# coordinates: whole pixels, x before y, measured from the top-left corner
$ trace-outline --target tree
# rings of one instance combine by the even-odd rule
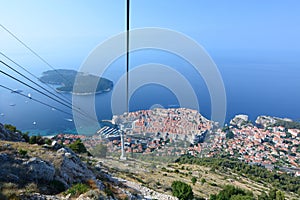
[[[183,182],[179,181],[174,181],[172,184],[172,192],[173,196],[177,197],[180,200],[190,200],[194,198],[193,192],[191,186]]]
[[[193,185],[195,185],[196,181],[197,183],[197,178],[196,177],[192,177],[191,180]]]
[[[23,139],[24,137],[25,142],[27,142],[28,144],[30,137],[29,136],[29,132],[26,132],[22,134]]]
[[[217,195],[215,194],[211,194],[210,196],[210,200],[217,200]]]
[[[285,198],[284,193],[282,191],[278,190],[277,192],[276,190],[276,200],[284,200]]]
[[[206,181],[206,179],[204,178],[201,179],[201,184],[203,185]]]
[[[36,137],[36,142],[38,145],[42,145],[45,144],[44,138],[39,135],[37,136]]]
[[[233,139],[234,137],[234,135],[232,131],[228,131],[226,134],[226,138],[229,139]]]
[[[31,136],[29,140],[29,144],[36,144],[37,140],[37,136]]]
[[[285,199],[284,192],[281,191],[274,188],[270,190],[269,193],[269,197],[266,193],[262,193],[259,197],[258,199],[265,200],[283,200]]]
[[[86,147],[84,145],[80,139],[77,140],[73,143],[68,146],[68,147],[74,151],[74,152],[79,153],[86,153],[87,151]]]
[[[105,158],[107,153],[107,146],[101,143],[100,143],[96,145],[91,152],[92,155],[96,157],[103,158]]]
[[[232,185],[226,185],[223,190],[220,191],[218,195],[217,193],[216,199],[219,200],[253,200],[253,193],[250,192],[234,186]]]

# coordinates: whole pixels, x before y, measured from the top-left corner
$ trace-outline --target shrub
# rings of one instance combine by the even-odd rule
[[[34,183],[30,183],[26,185],[25,188],[26,193],[30,194],[31,193],[39,192],[39,190],[36,184]]]
[[[172,188],[172,192],[173,196],[177,197],[180,200],[189,200],[194,198],[193,192],[191,186],[183,182],[179,181],[174,181],[171,186]]]
[[[201,184],[203,185],[206,181],[206,179],[204,178],[201,179]]]
[[[10,124],[6,124],[5,123],[4,128],[12,132],[17,132],[17,131],[16,127]]]
[[[71,194],[71,196],[76,196],[76,197],[82,194],[87,192],[90,189],[88,185],[80,183],[74,185],[66,191],[66,194]]]
[[[37,136],[31,136],[29,139],[29,144],[36,144],[37,140]]]
[[[51,145],[52,144],[52,140],[48,138],[48,139],[45,140],[45,144]]]
[[[27,150],[19,149],[19,154],[24,157],[25,156],[27,155]]]
[[[191,180],[193,185],[195,185],[196,181],[197,183],[197,178],[196,177],[192,177]]]
[[[18,185],[14,183],[4,183],[2,186],[1,191],[3,196],[7,197],[3,199],[11,199],[16,200],[20,199],[18,198],[19,196]],[[1,198],[1,194],[0,196]]]
[[[232,185],[226,185],[223,190],[222,190],[216,195],[212,195],[210,196],[210,200],[228,200],[226,199],[235,200],[254,200],[253,193],[249,191],[241,189],[242,188],[235,187]]]
[[[22,136],[26,143],[27,142],[28,144],[30,137],[29,136],[29,132],[25,132],[27,133],[23,133]]]
[[[86,147],[84,145],[80,139],[77,140],[73,143],[68,146],[68,147],[74,151],[74,152],[79,153],[86,153],[87,151]]]

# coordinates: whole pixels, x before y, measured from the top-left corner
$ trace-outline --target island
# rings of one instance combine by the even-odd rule
[[[77,95],[88,95],[101,93],[110,91],[113,87],[113,82],[105,78],[96,76],[88,73],[78,72],[74,70],[64,69],[59,69],[55,70],[50,70],[43,72],[41,77],[39,79],[42,83],[54,85],[59,85],[56,87],[56,91],[59,92],[71,93]],[[96,90],[95,88],[96,85]]]

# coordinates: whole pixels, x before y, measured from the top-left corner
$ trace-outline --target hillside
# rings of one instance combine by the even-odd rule
[[[78,136],[72,141],[73,135],[60,135],[56,137],[57,141],[43,138],[39,136],[29,136],[18,131],[14,126],[0,124],[0,199],[114,199],[176,199],[173,186],[173,182],[181,182],[187,184],[191,189],[196,199],[220,199],[229,200],[234,198],[224,196],[230,190],[238,193],[239,198],[250,199],[273,199],[275,193],[276,199],[300,199],[300,177],[295,177],[293,173],[285,173],[279,168],[270,172],[267,168],[252,163],[248,164],[231,155],[221,151],[216,155],[210,158],[200,157],[206,153],[210,155],[209,151],[200,150],[201,154],[193,156],[180,155],[184,153],[193,153],[193,147],[179,147],[184,151],[180,154],[161,155],[161,150],[168,150],[176,140],[169,142],[159,140],[152,151],[140,153],[127,151],[127,160],[120,160],[118,151],[111,152],[107,147],[101,150],[106,145],[88,145],[88,149],[75,145],[91,144],[97,137]],[[222,130],[218,129],[212,132],[204,142],[198,145],[206,145],[206,150],[212,146],[212,137],[221,130],[225,135],[230,131],[234,131],[232,140],[225,137],[224,141],[228,143],[235,139],[240,132],[247,128],[255,128],[248,122],[230,127],[226,127]],[[127,139],[127,150],[132,149],[131,143],[135,141]],[[65,142],[69,140],[69,144],[61,144],[56,141]],[[202,126],[197,129],[205,127],[202,118]],[[153,147],[153,143],[150,139],[149,144]],[[179,145],[178,141],[174,144]],[[297,139],[298,135],[293,138]],[[91,152],[93,157],[87,150]]]
[[[76,154],[68,147],[38,136],[27,137],[27,135],[20,132],[16,132],[10,131],[17,129],[13,126],[0,124],[0,135],[6,135],[0,138],[0,200],[11,199],[76,199],[80,200],[89,199],[144,199],[144,195],[139,190],[139,188],[124,184],[124,181],[115,177],[103,169],[102,164],[99,160],[85,153]],[[15,139],[15,135],[18,135],[18,140]],[[9,127],[11,130],[7,129],[3,127]],[[14,137],[9,137],[10,133]],[[165,194],[158,194],[163,196]]]

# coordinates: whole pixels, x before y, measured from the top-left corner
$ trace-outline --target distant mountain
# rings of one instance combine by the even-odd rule
[[[112,81],[105,78],[96,76],[91,74],[87,74],[82,72],[78,72],[74,70],[63,69],[60,69],[56,70],[51,70],[43,72],[43,73],[39,80],[44,83],[55,85],[60,85],[55,89],[59,92],[65,92],[74,94],[79,95],[87,95],[97,93],[107,92],[111,90],[113,87],[113,83]]]

